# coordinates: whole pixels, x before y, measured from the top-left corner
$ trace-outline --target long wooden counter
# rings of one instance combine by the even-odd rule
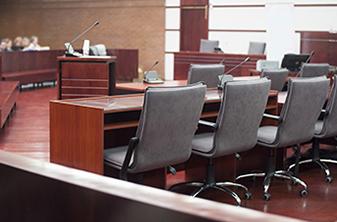
[[[300,222],[301,220],[257,211],[245,208],[241,208],[227,204],[219,203],[199,198],[192,199],[188,196],[114,179],[50,163],[43,162],[11,153],[0,151],[0,194],[1,198],[0,205],[0,214],[1,221],[11,222],[24,221],[43,221],[54,222],[79,221],[83,222],[96,221],[131,222],[138,221],[154,222],[158,221],[191,222],[234,222],[238,221],[253,222]]]
[[[220,63],[222,60],[225,67],[225,71],[227,71],[239,64],[248,57],[250,57],[250,60],[237,69],[233,70],[230,74],[234,76],[250,76],[250,69],[255,69],[257,60],[266,59],[266,55],[256,55],[240,54],[218,53],[204,53],[187,51],[178,52],[174,53],[174,80],[182,80],[187,79],[188,71],[191,64],[213,64]]]
[[[103,153],[103,149],[128,144],[129,139],[134,136],[137,128],[143,103],[144,94],[134,94],[130,95],[111,96],[101,97],[66,100],[56,100],[50,102],[50,161],[56,163],[101,174],[104,174]],[[215,89],[209,89],[206,95],[204,108],[202,114],[202,118],[217,118],[222,92]],[[268,104],[266,110],[272,113],[277,113],[277,91],[271,91],[269,97]],[[165,176],[161,174],[161,179],[159,183],[156,182],[156,186],[163,187],[166,185]],[[258,168],[264,167],[264,162],[257,160]],[[232,165],[232,169],[238,169],[236,165]],[[243,170],[246,168],[241,166],[240,169]],[[163,169],[162,173],[166,171]],[[158,172],[154,174],[158,175]]]

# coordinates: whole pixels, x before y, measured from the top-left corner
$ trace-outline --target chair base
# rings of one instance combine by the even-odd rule
[[[264,200],[270,200],[271,196],[269,192],[270,184],[271,186],[271,181],[273,177],[278,178],[290,180],[294,183],[292,184],[298,184],[302,185],[304,189],[300,190],[300,194],[302,197],[307,195],[308,193],[308,188],[305,182],[298,178],[294,176],[291,172],[282,170],[278,170],[267,174],[265,173],[253,173],[249,174],[241,175],[236,178],[236,180],[239,180],[244,178],[255,177],[264,177],[263,188],[264,188],[264,192],[263,196]]]
[[[213,189],[224,192],[224,193],[228,194],[232,197],[233,197],[238,206],[241,206],[241,200],[237,193],[234,192],[228,188],[226,187],[234,187],[243,189],[245,192],[245,199],[250,199],[252,195],[249,191],[248,188],[243,185],[238,183],[228,182],[217,182],[213,183],[195,182],[186,182],[184,183],[175,184],[169,188],[170,192],[176,188],[184,186],[190,186],[198,188],[191,194],[192,197],[196,197],[198,196],[205,191],[211,189]]]
[[[331,183],[333,179],[333,176],[332,178],[330,170],[326,163],[328,163],[337,164],[337,160],[327,159],[306,159],[308,160],[303,160],[298,162],[299,165],[302,165],[308,163],[314,163],[318,165],[324,172],[325,174],[325,178],[326,182]],[[296,164],[293,164],[288,167],[288,171],[290,171],[294,168]]]

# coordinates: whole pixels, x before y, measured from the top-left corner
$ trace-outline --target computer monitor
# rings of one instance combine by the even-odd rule
[[[290,71],[296,72],[300,71],[302,64],[305,63],[309,62],[310,54],[285,54],[283,59],[282,62],[281,66],[282,68],[286,68]]]

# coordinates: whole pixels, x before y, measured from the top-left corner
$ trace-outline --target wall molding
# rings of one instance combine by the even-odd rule
[[[256,7],[265,7],[265,4],[250,4],[252,5],[247,4],[243,4],[241,5],[237,4],[235,5],[213,5],[210,7],[215,8],[241,8],[245,7],[249,8]]]
[[[337,4],[294,4],[294,7],[337,7]]]
[[[38,10],[45,9],[65,9],[88,8],[147,8],[151,7],[158,8],[164,8],[164,0],[116,0],[112,1],[104,0],[99,0],[93,1],[85,0],[81,1],[77,0],[62,0],[58,1],[54,0],[34,1],[25,2],[25,1],[16,0],[8,1],[8,0],[0,3],[0,7],[6,8],[25,9],[40,9]]]
[[[259,33],[264,33],[268,31],[266,30],[262,30],[256,29],[258,30],[248,29],[209,29],[209,32],[249,32],[254,33],[258,32]]]

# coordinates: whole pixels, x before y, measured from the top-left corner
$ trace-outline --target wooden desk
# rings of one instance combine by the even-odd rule
[[[144,94],[134,94],[130,95],[126,95],[103,97],[50,101],[50,161],[56,163],[100,174],[104,171],[103,149],[128,144],[129,139],[134,136],[137,128],[143,103]],[[217,118],[222,92],[214,89],[208,89],[205,99],[205,103],[202,114],[202,118]],[[271,90],[267,107],[267,111],[273,112],[277,111],[277,92]],[[157,183],[158,186],[165,187],[165,173],[161,181]],[[260,166],[265,164],[264,161],[255,161]],[[230,169],[236,169],[235,163]],[[224,162],[225,166],[228,163]]]
[[[108,95],[112,95],[114,90],[115,84],[115,65],[116,57],[104,58],[85,58],[69,57],[61,56],[57,58],[58,64],[58,99],[63,99],[76,98],[101,96]]]
[[[160,84],[152,84],[141,82],[121,83],[116,83],[116,90],[131,93],[138,93],[145,92],[146,88],[151,87],[169,87],[184,86],[187,84],[187,80],[166,80],[168,81],[164,81],[164,83]],[[242,76],[238,77],[234,77],[234,80],[239,81],[259,79],[259,76]]]
[[[228,70],[234,67],[240,63],[249,56],[251,59],[246,63],[239,68],[230,73],[234,76],[250,76],[249,69],[255,69],[257,60],[266,59],[266,55],[259,55],[237,54],[210,53],[191,52],[187,51],[179,52],[174,53],[174,80],[182,80],[187,79],[187,75],[191,64],[209,64],[220,63],[224,59],[225,70]]]
[[[18,95],[19,95],[19,91],[18,86],[19,88],[19,82],[17,81],[0,81],[0,127],[3,128],[12,110],[15,108]]]

